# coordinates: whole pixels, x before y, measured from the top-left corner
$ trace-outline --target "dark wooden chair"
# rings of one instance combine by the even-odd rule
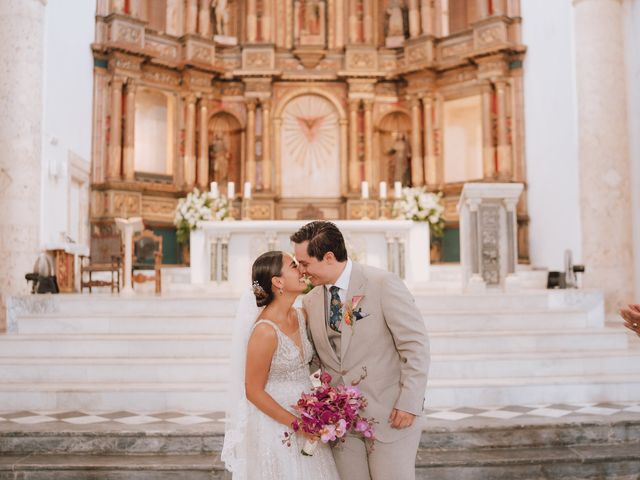
[[[92,287],[99,287],[110,286],[112,292],[115,290],[120,291],[120,274],[122,262],[122,247],[120,233],[111,235],[95,236],[91,238],[90,245],[90,256],[80,256],[80,269],[81,277],[80,281],[82,294],[84,288],[88,288],[90,293],[92,292]],[[110,272],[111,276],[110,280],[96,280],[91,277],[94,272]],[[85,280],[85,273],[88,273],[88,280]]]
[[[161,273],[162,251],[162,237],[154,234],[151,230],[145,230],[134,235],[133,240],[132,280],[132,287],[137,283],[141,283],[149,281],[155,281],[155,293],[161,293]],[[153,275],[147,275],[139,271],[154,271]]]

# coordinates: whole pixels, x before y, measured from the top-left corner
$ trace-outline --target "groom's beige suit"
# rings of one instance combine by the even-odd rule
[[[372,453],[367,454],[364,443],[356,437],[350,437],[345,444],[338,444],[333,451],[342,478],[353,480],[384,479],[404,480],[414,478],[415,458],[422,426],[419,418],[423,409],[429,364],[429,344],[424,322],[413,297],[399,277],[386,271],[349,261],[345,270],[349,274],[348,282],[342,277],[338,281],[348,286],[340,299],[350,305],[354,296],[364,296],[358,306],[365,317],[348,326],[342,320],[339,335],[328,327],[330,293],[327,286],[318,286],[303,298],[303,305],[308,317],[308,327],[323,370],[331,374],[334,384],[357,385],[369,401],[364,413],[378,422],[375,427],[376,442]],[[394,408],[417,416],[412,426],[404,429],[393,429],[387,420]]]

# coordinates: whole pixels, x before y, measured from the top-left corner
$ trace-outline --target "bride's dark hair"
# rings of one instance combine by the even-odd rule
[[[267,305],[272,302],[275,296],[273,291],[272,280],[273,276],[281,276],[283,267],[283,251],[269,251],[259,256],[254,262],[252,268],[252,277],[253,289],[256,300],[257,307],[262,307]]]

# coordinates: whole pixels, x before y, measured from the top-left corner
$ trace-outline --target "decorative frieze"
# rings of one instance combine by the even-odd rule
[[[143,196],[141,205],[143,218],[148,220],[171,223],[173,221],[177,204],[177,199],[168,197],[159,197]]]
[[[143,23],[130,17],[126,17],[117,15],[111,15],[107,20],[109,27],[109,33],[108,37],[110,46],[117,46],[121,48],[129,48],[135,50],[141,50],[144,48],[145,32]]]
[[[183,38],[183,61],[189,64],[193,64],[207,68],[211,68],[215,66],[215,46],[213,42],[199,37],[189,35],[184,37]]]
[[[146,82],[160,84],[158,85],[167,86],[178,87],[180,84],[180,76],[173,71],[165,69],[153,67],[147,67],[143,70],[142,77]]]
[[[345,68],[348,73],[355,72],[353,73],[364,72],[376,72],[378,69],[378,56],[376,48],[363,46],[351,46],[347,48],[345,56]]]
[[[243,49],[242,56],[242,69],[247,72],[256,71],[271,71],[275,69],[275,53],[272,47],[267,48],[259,47],[247,47]]]
[[[180,53],[180,45],[176,41],[163,36],[147,34],[145,40],[145,48],[152,54],[157,57],[167,60],[178,61]]]

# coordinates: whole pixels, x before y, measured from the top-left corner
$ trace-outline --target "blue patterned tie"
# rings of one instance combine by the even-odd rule
[[[329,288],[331,294],[330,307],[330,313],[329,322],[330,328],[337,332],[340,332],[341,312],[341,301],[339,296],[339,292],[340,288],[336,286],[333,286]]]

